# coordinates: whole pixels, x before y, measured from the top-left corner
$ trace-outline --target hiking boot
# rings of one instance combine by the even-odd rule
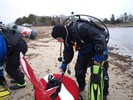
[[[18,83],[13,86],[8,87],[11,89],[9,90],[15,90],[23,88],[27,87],[26,86],[26,82],[23,84],[18,84]]]
[[[6,80],[4,76],[0,76],[0,85],[4,86],[8,85],[7,84]]]
[[[85,87],[79,87],[79,92],[80,92],[84,91]]]

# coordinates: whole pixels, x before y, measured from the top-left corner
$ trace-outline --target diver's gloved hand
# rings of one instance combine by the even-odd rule
[[[62,65],[60,67],[59,72],[64,73],[65,73],[67,66],[67,64],[62,63]]]

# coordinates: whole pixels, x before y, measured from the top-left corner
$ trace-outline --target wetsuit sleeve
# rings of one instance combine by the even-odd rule
[[[72,61],[74,54],[73,48],[74,47],[70,46],[65,45],[64,47],[63,56],[63,60],[62,64],[60,68],[62,68],[64,71],[65,72],[67,67],[67,63],[68,64]]]

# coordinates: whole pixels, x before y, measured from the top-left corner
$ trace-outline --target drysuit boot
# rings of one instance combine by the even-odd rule
[[[17,81],[13,79],[9,82],[13,84],[16,83],[17,83]],[[26,77],[24,77],[24,80],[26,80]]]
[[[18,84],[18,83],[14,85],[9,87],[11,91],[12,90],[15,90],[23,88],[27,87],[26,86],[26,82],[23,84]]]

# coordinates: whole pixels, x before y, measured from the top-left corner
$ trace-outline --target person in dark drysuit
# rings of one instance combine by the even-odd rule
[[[0,32],[0,50],[1,48],[0,53],[0,66],[3,66],[4,62],[5,64],[5,69],[8,74],[9,75],[14,79],[10,81],[12,82],[10,83],[15,83],[14,85],[9,87],[11,90],[21,89],[19,88],[24,88],[26,85],[25,78],[23,73],[19,67],[20,65],[20,52],[21,52],[25,55],[26,51],[27,53],[28,47],[26,41],[21,37],[23,36],[19,36],[21,35],[14,32],[10,32],[6,30],[4,30]],[[0,83],[1,85],[5,85],[6,83],[6,81],[4,77],[3,70],[4,69],[0,70]]]
[[[109,82],[108,71],[107,73],[108,67],[108,63],[106,60],[108,59],[108,49],[106,41],[105,30],[102,28],[97,28],[92,22],[88,21],[81,20],[77,20],[77,21],[70,24],[66,26],[60,25],[58,25],[54,26],[51,33],[52,37],[60,42],[64,43],[63,60],[60,68],[60,72],[65,72],[68,64],[72,61],[74,54],[74,48],[75,46],[75,50],[78,51],[78,55],[76,64],[75,65],[75,76],[79,86],[79,92],[83,91],[85,88],[86,84],[85,80],[87,68],[88,66],[99,65],[104,61],[106,61],[105,64],[104,65],[105,69],[104,74],[106,78],[105,80],[104,91],[105,98],[107,94],[108,95]]]

